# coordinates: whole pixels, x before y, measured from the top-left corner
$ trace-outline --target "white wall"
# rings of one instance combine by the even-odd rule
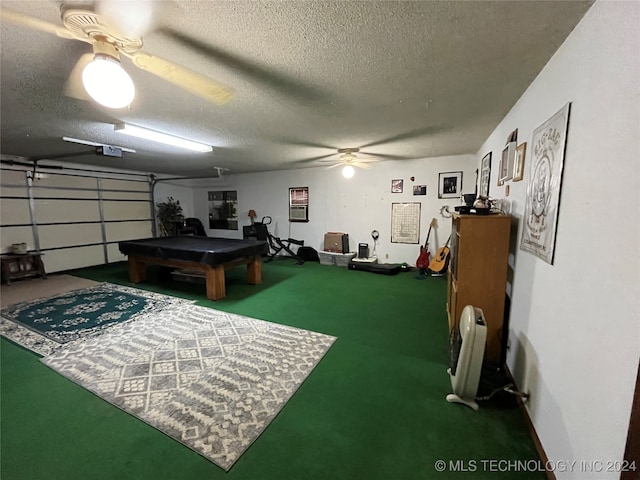
[[[510,131],[519,128],[519,142],[526,141],[530,150],[532,131],[568,102],[572,102],[560,206],[554,266],[518,249],[529,172],[526,168],[523,182],[509,182],[511,210],[517,225],[517,238],[513,238],[510,262],[513,267],[509,365],[520,388],[530,393],[529,414],[551,461],[620,461],[623,457],[640,350],[639,286],[640,240],[640,2],[597,2],[477,153],[478,162],[486,152],[493,151],[491,196],[504,197],[506,187],[496,187],[497,159]],[[619,478],[617,472],[583,472],[578,462],[573,472],[556,472],[557,478]]]
[[[351,251],[356,251],[359,243],[368,243],[373,250],[372,230],[377,229],[381,235],[376,249],[381,262],[414,264],[419,255],[419,244],[405,244],[391,243],[391,204],[395,202],[421,202],[420,244],[424,244],[431,219],[436,217],[439,227],[431,233],[430,244],[432,253],[447,240],[450,230],[450,221],[440,216],[441,206],[448,205],[454,207],[461,203],[459,198],[438,200],[438,176],[440,172],[463,171],[463,192],[473,192],[476,186],[475,158],[472,154],[416,160],[378,162],[369,170],[356,169],[354,178],[343,179],[340,168],[313,168],[234,175],[212,180],[193,190],[193,213],[208,227],[207,191],[237,190],[240,225],[249,225],[248,210],[255,209],[259,219],[267,215],[273,217],[273,224],[269,227],[272,234],[281,238],[295,238],[318,250],[322,250],[324,235],[328,230],[349,233]],[[288,203],[289,187],[309,187],[309,223],[288,223]],[[242,238],[242,228],[237,231],[207,230],[210,236]],[[391,193],[391,179],[404,179],[403,193]],[[413,184],[427,186],[427,196],[413,196]],[[181,192],[174,190],[175,196]],[[409,180],[412,175],[416,181]]]

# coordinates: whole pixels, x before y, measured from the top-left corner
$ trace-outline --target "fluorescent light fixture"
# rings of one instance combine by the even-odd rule
[[[171,135],[124,123],[114,125],[114,131],[136,137],[165,144],[168,145],[202,153],[206,152],[210,152],[213,150],[211,146]]]

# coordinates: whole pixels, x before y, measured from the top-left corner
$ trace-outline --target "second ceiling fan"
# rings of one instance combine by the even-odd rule
[[[343,176],[350,179],[355,173],[354,167],[365,169],[371,168],[370,163],[379,161],[376,159],[367,157],[365,158],[356,156],[360,149],[358,148],[345,148],[337,150],[340,155],[338,160],[320,160],[323,162],[331,162],[334,164],[327,168],[333,168],[341,166],[343,167],[342,172]]]

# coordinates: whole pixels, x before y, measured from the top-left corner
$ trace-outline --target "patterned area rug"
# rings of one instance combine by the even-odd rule
[[[181,304],[135,321],[113,327],[99,336],[68,344],[40,361],[111,403],[142,420],[192,449],[227,471],[261,433],[278,413],[326,353],[336,338],[326,335],[218,311],[190,304]]]
[[[0,310],[0,334],[13,341],[41,355],[45,356],[53,352],[62,345],[67,343],[99,334],[116,324],[134,320],[151,313],[155,313],[173,305],[193,302],[178,298],[118,285],[104,283],[93,287],[76,290],[46,298],[18,303]]]

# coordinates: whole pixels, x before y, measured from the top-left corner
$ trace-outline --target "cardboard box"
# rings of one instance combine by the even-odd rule
[[[324,245],[323,250],[328,252],[341,253],[347,253],[350,251],[349,246],[349,235],[341,232],[327,232],[324,237]]]

